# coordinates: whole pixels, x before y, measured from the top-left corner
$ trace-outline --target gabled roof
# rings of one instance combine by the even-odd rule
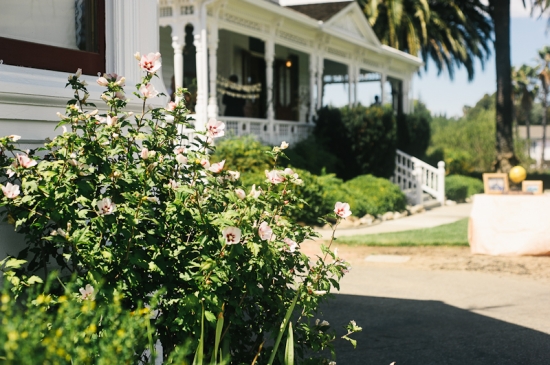
[[[287,8],[291,9],[304,14],[314,19],[325,22],[331,18],[347,6],[354,1],[342,1],[338,2],[323,3],[313,4],[297,5],[291,6],[287,6]]]
[[[356,1],[318,0],[297,0],[292,2],[302,4],[283,6],[283,2],[287,4],[292,0],[267,0],[263,1],[253,0],[240,0],[246,3],[262,8],[280,16],[292,19],[300,23],[317,29],[322,33],[337,37],[345,41],[367,49],[377,54],[399,60],[416,68],[424,64],[422,60],[417,57],[385,45],[381,44],[365,16],[362,9]]]

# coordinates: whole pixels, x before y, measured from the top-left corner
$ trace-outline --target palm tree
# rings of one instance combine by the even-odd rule
[[[518,102],[519,106],[519,110],[524,117],[525,122],[529,157],[531,157],[530,152],[531,141],[530,136],[530,115],[534,100],[538,92],[538,86],[536,83],[538,76],[537,69],[523,63],[517,70],[512,67],[512,77],[514,97]],[[518,113],[516,113],[516,119],[519,119]],[[519,120],[515,123],[518,124]]]
[[[543,108],[542,129],[543,131],[542,140],[541,165],[544,164],[545,158],[546,134],[546,129],[548,113],[548,108],[547,104],[550,85],[550,47],[547,46],[540,50],[539,51],[539,61],[538,76],[541,83],[542,98],[541,99]]]
[[[382,43],[409,53],[422,57],[427,67],[429,59],[433,60],[440,73],[446,68],[452,79],[455,67],[465,66],[468,72],[468,78],[473,80],[474,72],[474,60],[478,59],[483,63],[490,54],[490,44],[492,28],[491,22],[487,15],[488,8],[479,0],[450,0],[446,1],[434,0],[357,0],[363,8],[366,16],[374,31]]]
[[[495,51],[496,73],[497,88],[496,99],[496,159],[493,165],[494,171],[507,172],[515,165],[519,162],[514,151],[512,127],[513,123],[513,98],[511,76],[510,43],[510,0],[489,0],[489,12],[493,21],[495,38],[494,43]]]

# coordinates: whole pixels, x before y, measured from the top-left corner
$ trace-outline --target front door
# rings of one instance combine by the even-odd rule
[[[274,90],[273,94],[274,100],[275,118],[279,120],[299,121],[299,95],[298,91],[299,87],[299,73],[298,56],[291,56],[286,59],[276,59],[274,63]]]
[[[266,108],[266,64],[264,58],[253,54],[247,51],[243,51],[242,73],[243,77],[242,81],[243,85],[252,85],[260,83],[262,88],[258,98],[247,98],[244,108],[244,113],[245,117],[256,118],[267,118]]]

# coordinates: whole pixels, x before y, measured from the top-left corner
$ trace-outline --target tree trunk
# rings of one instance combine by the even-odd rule
[[[546,133],[547,118],[548,110],[547,103],[548,91],[548,87],[544,87],[543,94],[544,96],[542,102],[543,109],[542,128],[542,146],[541,157],[540,168],[543,168],[545,159],[545,155]]]
[[[528,157],[531,158],[531,147],[530,128],[530,109],[528,109],[526,115],[526,121],[525,119],[526,125],[526,132],[528,148]]]
[[[501,172],[507,172],[519,162],[514,152],[512,127],[513,123],[513,107],[511,77],[510,38],[510,0],[490,0],[490,5],[492,9],[492,17],[494,25],[495,37],[495,49],[496,71],[497,86],[496,105],[496,160],[493,164],[493,170]]]

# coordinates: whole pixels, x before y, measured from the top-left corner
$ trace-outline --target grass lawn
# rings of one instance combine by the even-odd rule
[[[362,235],[343,237],[338,238],[337,243],[355,245],[378,246],[468,246],[468,239],[467,235],[468,227],[468,217],[453,223],[430,228],[380,234]]]

